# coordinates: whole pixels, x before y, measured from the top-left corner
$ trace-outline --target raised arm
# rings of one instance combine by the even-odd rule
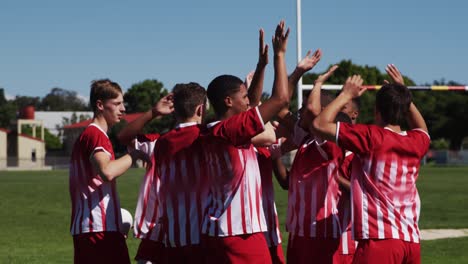
[[[321,101],[321,90],[322,86],[328,79],[338,67],[337,65],[333,65],[327,72],[319,76],[315,82],[314,87],[309,95],[308,99],[307,97],[306,109],[303,113],[303,116],[301,118],[301,127],[309,127],[314,118],[318,116],[322,110]]]
[[[152,120],[158,118],[160,118],[165,115],[172,113],[174,109],[173,104],[172,92],[159,100],[150,110],[146,112],[135,120],[125,126],[119,133],[117,137],[121,144],[126,145],[130,145],[135,137],[140,134],[146,124]]]
[[[275,129],[274,129],[273,125],[269,122],[265,124],[265,130],[261,133],[253,137],[251,141],[254,146],[259,147],[265,147],[269,146],[274,143],[275,143],[276,139]]]
[[[407,120],[408,124],[411,129],[415,129],[418,128],[423,130],[428,133],[428,129],[425,121],[423,117],[413,102],[411,102],[408,113]],[[391,77],[394,82],[399,84],[404,85],[404,80],[402,75],[396,66],[392,64],[388,64],[390,65],[387,65],[386,70],[387,74]]]
[[[291,98],[293,94],[299,80],[305,73],[309,71],[320,61],[322,54],[321,49],[317,49],[311,56],[311,51],[309,50],[306,55],[298,64],[295,69],[288,78],[288,89],[289,95]],[[295,116],[290,113],[288,108],[283,108],[278,114],[278,118],[282,124],[292,131],[294,125],[297,120]],[[298,102],[299,105],[303,102]]]
[[[343,89],[339,96],[326,107],[314,120],[309,127],[312,132],[317,135],[324,139],[336,142],[336,130],[337,126],[334,120],[338,112],[342,109],[345,104],[354,98],[362,95],[367,89],[362,87],[363,81],[360,75],[355,75],[348,78],[346,82],[343,87]]]
[[[277,115],[280,110],[285,107],[287,108],[289,104],[290,98],[288,90],[288,85],[285,58],[286,51],[289,32],[289,28],[285,30],[285,22],[281,21],[276,28],[275,34],[272,40],[274,52],[274,73],[275,71],[274,83],[271,97],[259,106],[259,111],[264,122],[268,122],[272,118]]]
[[[248,88],[248,95],[251,108],[252,107],[256,107],[260,102],[261,97],[263,90],[265,70],[266,66],[268,63],[268,45],[264,45],[264,30],[260,28],[259,35],[259,56],[257,65],[250,84],[247,88]]]

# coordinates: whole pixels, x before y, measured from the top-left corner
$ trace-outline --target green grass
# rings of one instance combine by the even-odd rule
[[[73,254],[72,238],[69,233],[70,209],[70,203],[68,189],[68,171],[28,172],[8,172],[0,171],[0,225],[3,231],[0,237],[0,263],[71,263]],[[418,184],[422,202],[422,210],[420,222],[421,228],[468,228],[468,211],[464,205],[468,198],[468,167],[424,167],[421,172]],[[422,241],[422,253],[423,263],[459,263],[468,258],[468,251],[459,249],[468,248],[468,238]],[[140,182],[143,174],[142,170],[133,169],[118,180],[119,193],[122,207],[134,212]],[[285,248],[287,241],[287,234],[283,232],[287,205],[287,192],[281,190],[276,186],[277,205]],[[127,242],[131,258],[135,255],[140,240],[129,238]]]

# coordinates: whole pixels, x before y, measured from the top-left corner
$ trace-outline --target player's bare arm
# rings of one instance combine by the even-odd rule
[[[265,128],[263,132],[253,137],[251,141],[254,146],[259,147],[267,147],[276,142],[276,134],[273,125],[269,122],[265,124]]]
[[[298,64],[295,69],[288,78],[288,87],[289,95],[291,98],[293,94],[299,80],[304,74],[314,68],[316,64],[320,61],[322,54],[321,49],[317,49],[311,56],[311,51],[309,50],[306,55]],[[293,128],[297,120],[296,116],[292,115],[287,107],[282,109],[278,114],[279,121],[286,127],[291,131],[293,131]]]
[[[313,133],[319,136],[324,139],[336,142],[336,130],[337,126],[334,120],[338,112],[342,109],[345,104],[353,99],[353,98],[361,96],[366,90],[366,88],[362,87],[363,81],[360,75],[354,75],[349,77],[343,87],[343,89],[339,96],[326,107],[314,120],[311,124],[310,129]]]
[[[261,96],[263,91],[265,71],[266,67],[268,63],[268,45],[264,45],[264,30],[260,28],[259,33],[259,56],[257,64],[256,69],[253,75],[249,86],[247,86],[248,90],[249,103],[251,107],[256,107],[260,102]]]
[[[322,108],[321,103],[321,90],[322,86],[328,79],[338,67],[337,65],[333,65],[326,73],[320,75],[314,83],[314,87],[309,95],[308,99],[307,97],[306,109],[303,113],[303,115],[301,118],[301,127],[309,127],[311,123],[314,119],[316,117],[320,114]]]
[[[137,159],[141,159],[147,164],[151,164],[150,158],[143,152],[138,150],[134,150],[127,154],[116,160],[111,160],[109,155],[103,151],[95,152],[90,158],[92,164],[94,169],[100,176],[104,181],[111,181],[125,173]]]
[[[287,108],[289,104],[290,98],[288,90],[288,85],[285,58],[289,32],[289,28],[286,30],[285,22],[281,21],[276,28],[275,34],[272,39],[274,54],[274,70],[275,74],[273,88],[271,97],[259,106],[259,111],[265,123],[275,116],[281,109],[285,107]]]
[[[141,133],[145,125],[149,122],[154,119],[160,118],[165,115],[172,113],[174,111],[172,93],[170,93],[159,100],[153,107],[138,118],[125,126],[118,135],[118,138],[121,144],[126,145],[131,145],[132,141],[137,135]]]

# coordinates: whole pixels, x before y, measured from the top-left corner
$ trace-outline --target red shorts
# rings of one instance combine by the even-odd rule
[[[204,263],[205,257],[205,253],[201,245],[192,245],[188,246],[174,248],[166,247],[166,251],[167,255],[168,263],[176,263],[174,264],[181,263],[181,264],[188,263]]]
[[[99,264],[108,263],[129,264],[130,260],[126,243],[124,236],[119,232],[95,232],[91,233],[86,233],[73,236],[74,250],[74,263],[92,264],[94,263]]]
[[[276,246],[269,247],[270,254],[271,258],[273,264],[286,264],[283,251],[282,246],[283,245],[279,244]]]
[[[420,243],[414,243],[396,239],[386,239],[382,240],[374,239],[367,239],[365,240],[359,240],[357,249],[356,250],[353,263],[379,263],[383,264],[390,263],[403,263],[412,264],[421,262],[420,249]]]
[[[165,247],[163,243],[154,241],[149,239],[142,239],[139,245],[137,253],[135,257],[135,260],[143,260],[150,261],[155,264],[158,263],[164,263],[168,262],[166,260]]]
[[[206,252],[205,263],[221,264],[228,263],[235,263],[250,264],[254,263],[259,264],[268,263],[272,263],[268,247],[263,233],[256,233],[252,234],[224,237],[217,237],[203,236],[203,242]]]
[[[332,264],[340,258],[340,255],[338,251],[340,239],[325,239],[295,236],[290,234],[289,239],[288,246],[287,263],[317,263],[324,264],[328,263]]]

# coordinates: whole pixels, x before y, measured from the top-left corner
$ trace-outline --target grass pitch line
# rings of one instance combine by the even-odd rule
[[[421,230],[421,240],[431,240],[449,238],[465,237],[468,236],[468,229],[424,229],[426,230]]]

